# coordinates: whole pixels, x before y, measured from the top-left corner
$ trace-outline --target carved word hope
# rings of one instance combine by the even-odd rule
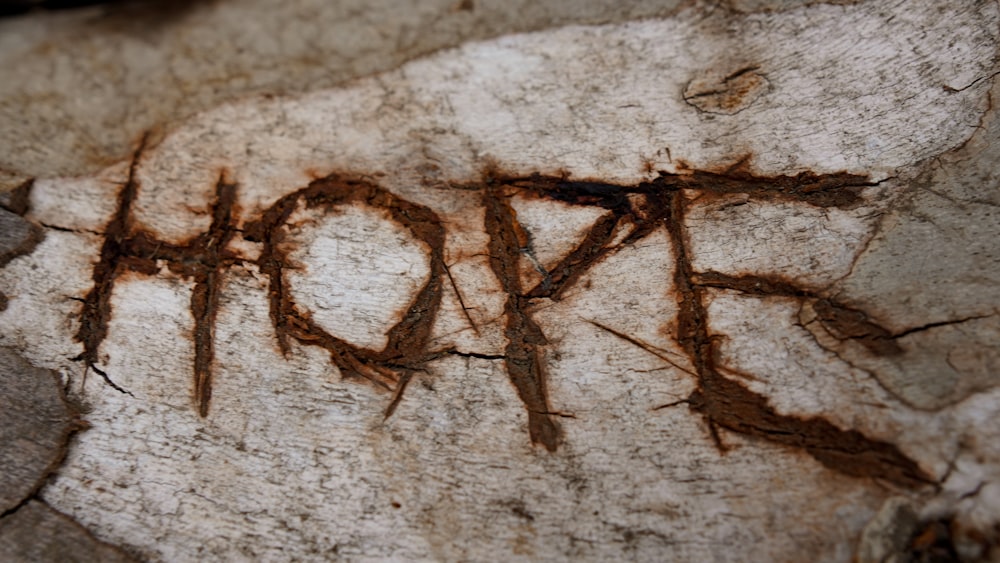
[[[85,346],[79,359],[117,389],[123,392],[98,365],[99,349],[108,332],[115,278],[128,271],[155,276],[162,265],[195,283],[189,304],[194,321],[194,395],[200,416],[208,416],[212,393],[213,335],[222,277],[241,258],[228,247],[236,236],[263,246],[255,265],[267,279],[271,320],[281,352],[289,354],[291,342],[324,348],[341,374],[360,377],[394,393],[385,415],[391,415],[414,374],[425,370],[425,364],[455,350],[431,348],[431,329],[441,307],[444,279],[453,281],[444,257],[446,226],[431,208],[403,199],[369,180],[334,173],[284,196],[238,230],[234,216],[239,188],[221,176],[216,186],[209,229],[181,244],[166,242],[134,224],[133,205],[141,189],[134,175],[137,158],[118,197],[118,208],[105,229],[100,258],[93,271],[93,287],[83,300],[77,339]],[[715,365],[714,340],[709,336],[705,292],[712,287],[810,300],[826,326],[843,333],[862,327],[875,343],[881,327],[857,319],[859,313],[784,279],[755,276],[728,276],[714,272],[696,272],[692,266],[685,216],[691,196],[741,194],[748,198],[791,201],[819,207],[849,207],[860,202],[860,191],[871,184],[862,177],[845,174],[759,177],[737,168],[721,173],[662,174],[654,180],[630,186],[538,175],[514,177],[488,171],[471,189],[478,192],[484,215],[490,269],[503,290],[506,346],[501,360],[527,412],[531,441],[555,451],[561,439],[559,415],[549,408],[543,352],[547,337],[529,313],[529,301],[542,299],[557,300],[603,258],[658,231],[668,233],[674,262],[673,280],[678,306],[674,336],[689,360],[698,387],[682,402],[701,415],[720,449],[719,427],[802,449],[830,467],[856,475],[876,476],[910,486],[929,480],[919,467],[890,444],[872,440],[855,431],[843,431],[822,418],[804,419],[778,414],[761,395],[722,375]],[[328,332],[294,301],[288,272],[293,268],[286,243],[291,215],[300,206],[326,214],[346,205],[365,206],[381,211],[429,250],[429,273],[397,322],[389,328],[385,345],[380,351],[359,346]],[[579,243],[548,271],[534,260],[534,242],[518,220],[510,200],[516,193],[604,211]],[[542,277],[534,286],[525,286],[519,268],[521,259],[531,260]],[[598,325],[619,337],[641,346],[628,336]]]

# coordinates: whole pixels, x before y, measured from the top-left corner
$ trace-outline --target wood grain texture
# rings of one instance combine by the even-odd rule
[[[91,424],[40,497],[112,542],[150,560],[425,560],[554,559],[860,561],[945,552],[971,560],[996,557],[1000,531],[1000,400],[994,258],[1000,234],[995,208],[997,5],[986,1],[953,5],[815,4],[746,13],[694,4],[666,19],[551,29],[461,45],[334,88],[226,102],[133,145],[131,156],[90,175],[37,177],[24,216],[47,234],[37,247],[0,270],[2,340],[36,365],[57,371]]]

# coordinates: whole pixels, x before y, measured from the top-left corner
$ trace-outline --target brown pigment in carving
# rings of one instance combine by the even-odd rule
[[[499,177],[494,181],[540,197],[564,202],[574,205],[594,206],[608,210],[613,214],[598,219],[581,242],[549,272],[545,279],[526,293],[527,297],[559,300],[564,292],[575,283],[586,271],[622,246],[627,246],[651,233],[657,227],[658,215],[647,210],[634,209],[627,195],[651,191],[651,186],[643,184],[632,187],[593,181],[571,181],[567,179],[534,175],[526,178],[507,178]],[[633,228],[618,246],[609,246],[618,231],[629,226]]]
[[[131,227],[131,214],[132,204],[137,194],[138,186],[135,176],[137,166],[146,142],[145,136],[134,154],[126,183],[119,192],[117,210],[104,230],[105,236],[98,263],[94,267],[92,277],[94,284],[89,293],[85,296],[80,316],[80,326],[74,338],[85,346],[83,353],[75,359],[83,361],[88,368],[94,370],[112,387],[121,392],[126,392],[112,381],[105,372],[97,368],[99,347],[107,335],[107,326],[111,311],[110,300],[119,264],[124,253],[123,245]]]
[[[821,299],[812,304],[819,320],[833,336],[841,340],[848,339],[856,340],[873,353],[878,355],[889,356],[901,354],[903,350],[894,339],[890,331],[870,321],[867,315],[863,312],[840,305],[828,299]]]
[[[235,203],[236,185],[226,184],[220,179],[217,188],[217,198],[213,206],[213,220],[208,231],[197,238],[191,248],[202,251],[196,262],[199,266],[191,272],[196,282],[191,299],[191,307],[195,322],[195,394],[201,416],[207,416],[212,390],[212,363],[214,359],[214,327],[218,306],[221,279],[223,266],[234,259],[225,248],[233,234],[233,210]]]
[[[681,175],[662,174],[654,181],[630,187],[597,182],[572,182],[563,178],[539,177],[508,179],[505,183],[555,199],[582,205],[595,205],[614,211],[614,219],[599,219],[582,242],[560,265],[566,273],[553,279],[549,287],[538,286],[528,293],[533,297],[555,297],[610,250],[605,246],[613,229],[608,225],[626,217],[638,224],[625,240],[638,240],[664,224],[670,233],[676,260],[675,277],[679,306],[676,337],[697,371],[698,388],[686,401],[692,409],[704,416],[714,440],[722,447],[720,428],[802,449],[826,466],[850,475],[876,477],[911,487],[930,482],[929,477],[893,445],[867,438],[859,432],[841,430],[822,418],[803,419],[777,414],[764,397],[721,375],[715,365],[714,343],[709,335],[704,298],[705,287],[722,287],[758,295],[781,295],[809,298],[829,304],[836,312],[847,309],[787,280],[762,276],[731,277],[713,272],[697,274],[691,266],[684,224],[686,205],[685,190],[700,196],[742,193],[759,199],[799,201],[814,205],[843,207],[857,204],[861,187],[875,185],[861,177],[844,174],[821,176],[812,173],[766,178],[753,176],[737,167],[723,173],[703,172]],[[645,193],[645,208],[633,211],[628,203],[628,193]],[[518,252],[516,245],[491,247],[491,258]],[[514,277],[516,269],[504,274]],[[563,287],[554,283],[561,278]]]
[[[441,304],[442,275],[446,275],[443,254],[445,233],[440,220],[430,209],[405,200],[366,181],[333,174],[312,182],[306,187],[283,197],[262,213],[261,219],[247,225],[245,239],[264,244],[258,263],[259,268],[269,279],[270,314],[282,353],[286,355],[290,352],[289,340],[293,339],[302,344],[322,347],[330,353],[332,363],[346,376],[357,376],[370,381],[383,388],[395,391],[395,395],[386,412],[386,417],[392,414],[413,374],[422,370],[427,362],[440,356],[445,352],[429,352],[427,348],[432,326]],[[332,335],[312,320],[310,315],[296,307],[284,270],[289,266],[287,253],[282,244],[286,235],[285,225],[300,201],[310,208],[321,208],[328,211],[339,205],[364,204],[388,211],[392,219],[405,227],[430,250],[430,274],[426,283],[410,304],[401,320],[388,331],[388,342],[381,351],[373,351],[353,345]]]
[[[793,297],[810,301],[819,321],[833,337],[842,340],[855,340],[874,354],[885,356],[899,355],[903,350],[895,340],[903,334],[894,334],[887,329],[875,323],[862,311],[854,309],[823,296],[818,292],[797,286],[791,281],[775,276],[746,275],[731,276],[715,272],[706,272],[693,275],[692,280],[696,285],[733,290],[752,295]],[[950,324],[946,322],[938,324]]]
[[[628,194],[650,191],[650,186],[627,187],[595,181],[571,181],[563,177],[530,176],[526,177],[509,177],[490,169],[485,176],[484,205],[486,209],[485,229],[490,238],[491,266],[508,296],[505,306],[507,347],[505,358],[509,376],[528,412],[529,432],[534,443],[542,443],[549,451],[557,448],[561,432],[549,406],[541,349],[547,342],[541,330],[526,311],[532,300],[542,298],[556,300],[588,270],[619,247],[631,244],[652,232],[660,220],[654,211],[633,209]],[[517,266],[519,256],[530,251],[524,246],[531,240],[517,222],[516,215],[508,200],[515,191],[576,205],[595,206],[612,211],[611,215],[599,219],[580,243],[535,287],[526,292],[522,289]],[[630,223],[633,228],[618,246],[609,246],[616,232]]]
[[[734,290],[742,293],[759,296],[816,297],[818,296],[810,290],[796,285],[789,280],[776,276],[752,275],[732,276],[712,271],[700,273],[693,273],[691,280],[693,284],[700,286]]]
[[[845,431],[820,418],[803,419],[776,414],[764,397],[721,375],[715,365],[715,353],[703,300],[707,287],[723,287],[760,295],[787,295],[815,299],[830,305],[826,320],[836,326],[853,326],[843,320],[845,308],[783,279],[751,276],[736,278],[712,272],[699,274],[692,270],[684,224],[687,192],[705,197],[742,193],[759,199],[798,201],[820,206],[851,206],[858,202],[860,189],[874,184],[848,174],[757,177],[737,166],[721,173],[698,171],[682,175],[661,173],[660,178],[633,186],[541,176],[514,178],[488,172],[478,187],[483,192],[491,266],[507,295],[506,308],[508,346],[504,358],[511,380],[528,410],[530,438],[550,450],[557,449],[561,432],[548,405],[541,355],[547,339],[526,311],[532,298],[556,299],[584,273],[617,248],[608,245],[619,228],[632,227],[618,247],[638,241],[661,226],[669,230],[676,259],[675,278],[679,307],[676,336],[695,368],[699,388],[684,402],[705,418],[710,432],[721,448],[720,428],[802,449],[827,466],[847,474],[882,478],[911,487],[930,481],[918,466],[890,444],[869,439],[855,431]],[[264,243],[258,265],[269,278],[270,314],[282,352],[288,354],[290,340],[325,348],[341,372],[362,377],[396,393],[386,415],[396,407],[408,382],[426,363],[452,351],[427,351],[430,329],[441,303],[444,229],[433,211],[402,199],[366,181],[331,175],[280,199],[247,227],[246,239]],[[283,247],[286,223],[300,201],[308,207],[332,208],[340,204],[360,203],[384,209],[429,247],[432,273],[399,322],[390,330],[387,346],[379,352],[356,347],[329,334],[296,307],[283,273],[289,262]],[[142,149],[136,153],[128,180],[119,196],[119,208],[108,226],[100,260],[94,271],[95,286],[84,301],[78,338],[86,346],[81,358],[96,370],[97,350],[107,331],[110,295],[116,275],[126,270],[155,275],[157,259],[165,261],[173,272],[196,279],[191,309],[196,319],[196,387],[200,414],[206,414],[211,390],[212,329],[222,271],[236,260],[224,250],[229,238],[236,190],[219,179],[211,229],[183,246],[163,243],[144,232],[132,233],[130,210],[138,189],[133,175]],[[508,200],[514,189],[577,205],[595,205],[613,212],[597,222],[579,245],[553,271],[549,278],[527,292],[522,289],[516,263],[528,240]],[[628,195],[640,194],[645,202],[635,209]]]
[[[193,330],[194,352],[194,394],[199,415],[207,416],[212,390],[212,364],[214,357],[214,324],[217,311],[222,272],[239,260],[226,248],[234,233],[233,218],[236,199],[236,186],[226,182],[223,173],[216,184],[216,199],[212,206],[212,222],[209,230],[180,245],[163,242],[144,230],[134,228],[131,213],[139,187],[134,175],[143,149],[141,145],[134,156],[127,181],[120,192],[117,211],[105,229],[105,236],[100,259],[93,272],[94,286],[83,301],[80,327],[75,338],[84,344],[84,352],[77,358],[103,377],[108,384],[122,392],[127,392],[113,382],[105,372],[97,367],[100,345],[106,336],[111,313],[110,301],[116,278],[124,272],[130,271],[155,276],[159,270],[158,262],[163,261],[172,272],[196,281],[191,300],[191,311],[195,322]]]
[[[529,433],[533,443],[540,443],[552,452],[557,449],[561,436],[561,431],[549,408],[540,348],[548,343],[542,331],[526,312],[530,299],[522,290],[517,264],[522,246],[515,214],[501,186],[494,184],[487,187],[483,195],[483,203],[486,208],[485,219],[485,228],[490,237],[489,243],[490,265],[506,293],[505,312],[507,323],[505,333],[508,340],[505,357],[508,374],[528,412]]]
[[[826,466],[849,475],[881,478],[901,485],[913,487],[932,482],[915,462],[905,456],[892,444],[869,439],[857,431],[845,431],[820,418],[799,418],[777,414],[762,396],[723,376],[716,368],[714,343],[708,332],[708,321],[704,303],[705,287],[694,283],[695,274],[691,266],[684,223],[685,201],[684,191],[669,194],[670,202],[669,226],[676,259],[675,280],[679,303],[677,339],[690,356],[698,374],[698,387],[687,400],[690,407],[704,416],[714,437],[720,445],[716,427],[802,449]]]
[[[516,268],[516,256],[523,251],[516,227],[516,217],[496,183],[578,205],[593,205],[614,211],[612,217],[599,220],[580,244],[553,271],[553,275],[528,292],[526,296],[556,298],[592,266],[614,249],[606,246],[620,221],[627,219],[636,225],[622,244],[638,241],[663,224],[671,235],[677,262],[675,273],[679,304],[676,336],[697,370],[699,388],[684,402],[704,416],[713,437],[722,449],[720,428],[802,449],[826,466],[851,475],[880,477],[909,487],[929,482],[929,478],[893,445],[869,439],[855,431],[842,431],[823,419],[801,419],[777,414],[764,398],[720,374],[714,365],[714,344],[709,336],[703,300],[705,286],[727,287],[756,294],[777,294],[816,298],[812,292],[784,279],[760,277],[732,278],[715,273],[698,275],[691,269],[683,223],[686,202],[683,189],[702,195],[746,194],[760,199],[800,201],[820,206],[852,206],[858,201],[860,188],[873,185],[864,178],[845,174],[821,176],[810,173],[769,178],[754,177],[736,167],[723,173],[701,172],[684,175],[661,174],[656,180],[630,187],[592,181],[570,181],[563,177],[504,178],[494,172],[487,173],[487,231],[491,236],[491,265],[508,294],[508,340],[515,345],[508,348],[508,371],[530,413],[547,402],[542,366],[531,366],[545,340],[540,330],[523,311],[523,297]],[[632,209],[627,194],[646,194],[643,209]],[[521,362],[510,362],[511,351],[521,353]],[[540,430],[532,427],[533,440]]]
[[[217,312],[222,272],[240,259],[225,248],[235,233],[233,214],[236,203],[236,186],[226,182],[223,174],[216,184],[216,198],[211,207],[212,221],[208,231],[198,235],[182,245],[175,245],[156,240],[149,232],[137,230],[124,246],[123,263],[129,270],[154,275],[159,271],[158,262],[163,261],[173,273],[191,279],[195,282],[191,298],[191,312],[194,319],[193,337],[195,357],[194,362],[194,393],[199,413],[205,417],[208,412],[212,390],[212,363],[214,359],[214,325]]]
[[[821,175],[805,171],[794,176],[781,176],[763,177],[755,176],[746,169],[745,161],[741,161],[724,172],[693,171],[688,174],[662,174],[653,182],[665,188],[698,190],[703,196],[716,196],[732,194],[745,194],[751,198],[772,201],[792,201],[803,202],[820,207],[848,208],[860,202],[863,188],[877,185],[864,177],[845,173]]]

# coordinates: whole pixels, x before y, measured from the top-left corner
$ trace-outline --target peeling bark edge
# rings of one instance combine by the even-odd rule
[[[59,445],[55,453],[45,467],[39,474],[34,483],[18,503],[0,513],[0,521],[16,512],[31,501],[37,499],[39,493],[52,475],[64,462],[71,442],[74,435],[89,428],[90,424],[82,418],[81,411],[67,396],[58,374],[50,370],[30,366],[34,369],[45,373],[50,379],[60,402],[65,408],[65,421],[58,439]],[[32,365],[11,349],[10,354],[16,357],[27,366]]]
[[[23,510],[0,519],[0,549],[6,560],[21,561],[34,561],[63,560],[78,561],[89,560],[105,562],[127,562],[137,560],[120,547],[105,542],[97,538],[94,534],[71,517],[54,509],[42,500],[32,499],[25,503]],[[12,545],[15,550],[1,549]]]

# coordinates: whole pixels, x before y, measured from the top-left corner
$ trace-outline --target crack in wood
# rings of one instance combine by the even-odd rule
[[[570,417],[549,407],[544,357],[547,338],[528,310],[538,299],[559,300],[582,276],[609,255],[663,228],[669,236],[675,261],[673,279],[678,304],[675,337],[692,368],[668,362],[696,379],[697,386],[690,396],[669,405],[684,404],[704,418],[709,434],[723,453],[722,429],[804,451],[828,467],[849,475],[881,478],[909,488],[932,482],[919,466],[891,444],[868,438],[855,430],[842,430],[823,418],[804,418],[778,414],[763,397],[724,375],[716,365],[716,346],[710,331],[705,301],[708,288],[725,288],[756,295],[779,295],[814,300],[822,322],[850,337],[893,343],[888,332],[862,315],[790,280],[764,276],[729,276],[715,272],[694,272],[684,217],[692,195],[699,198],[743,194],[750,198],[793,201],[821,207],[850,207],[860,203],[860,189],[874,185],[865,178],[845,173],[822,175],[806,172],[793,176],[758,177],[739,164],[721,172],[661,173],[656,179],[630,186],[541,175],[507,176],[494,169],[486,170],[480,183],[465,187],[480,190],[490,267],[506,297],[504,306],[506,347],[504,355],[430,349],[430,332],[440,308],[444,276],[459,291],[444,261],[445,228],[432,209],[403,199],[367,180],[333,173],[277,200],[242,230],[245,239],[263,245],[256,265],[267,278],[270,316],[281,353],[288,356],[292,342],[324,348],[341,374],[365,379],[394,394],[384,416],[392,415],[413,375],[425,371],[428,363],[449,354],[488,360],[501,360],[527,413],[530,440],[554,452],[563,438],[558,418]],[[429,249],[429,277],[410,303],[399,321],[387,331],[387,344],[379,351],[356,346],[326,331],[295,303],[285,271],[291,267],[287,246],[288,220],[300,205],[327,213],[341,205],[367,205],[382,210]],[[107,335],[115,277],[128,270],[155,276],[161,261],[172,271],[195,281],[190,307],[195,321],[195,399],[202,417],[208,414],[212,386],[213,332],[223,273],[239,259],[225,247],[234,235],[236,187],[219,177],[209,230],[180,245],[168,244],[133,226],[131,211],[139,187],[134,175],[143,149],[139,147],[119,197],[118,209],[106,228],[100,259],[93,271],[94,286],[84,300],[77,337],[85,346],[79,358],[97,372],[98,348]],[[582,240],[534,287],[523,288],[517,261],[531,249],[531,236],[523,229],[509,200],[519,193],[575,205],[597,207],[611,212],[596,221]],[[594,325],[652,353],[664,357],[645,343],[591,321]],[[459,293],[462,309],[469,313]]]

